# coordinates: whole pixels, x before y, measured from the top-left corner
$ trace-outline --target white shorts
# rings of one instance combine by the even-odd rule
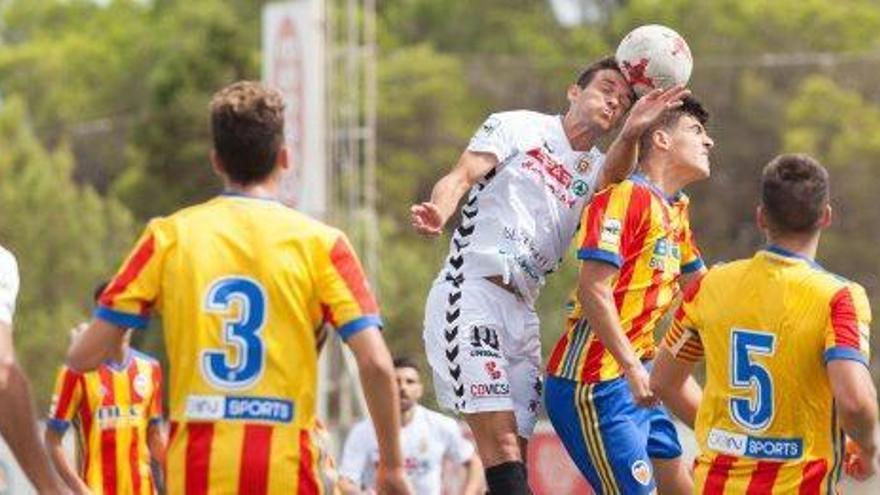
[[[424,341],[429,364],[433,372],[434,385],[438,402],[442,407],[465,414],[498,411],[513,411],[516,418],[519,437],[529,438],[533,432],[541,404],[542,385],[541,350],[538,318],[534,310],[512,293],[482,278],[475,278],[464,281],[435,283],[429,294],[425,312]]]

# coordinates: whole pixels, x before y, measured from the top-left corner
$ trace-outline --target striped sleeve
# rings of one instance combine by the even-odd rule
[[[672,325],[664,337],[662,346],[668,349],[674,357],[685,361],[694,362],[701,360],[705,354],[699,332],[700,323],[698,311],[698,296],[703,276],[699,276],[685,289],[681,304],[676,312]]]
[[[618,268],[623,264],[627,240],[634,235],[633,230],[639,226],[639,217],[650,210],[650,195],[638,194],[631,181],[625,181],[608,188],[596,195],[584,211],[581,221],[582,228],[578,252],[578,258],[583,261],[591,260],[604,262]]]
[[[150,222],[145,231],[124,263],[99,298],[98,304],[94,316],[120,327],[143,329],[147,327],[153,306],[159,296],[163,260],[168,244],[166,236],[160,229],[161,218]]]
[[[679,247],[681,254],[681,272],[686,274],[695,272],[705,267],[705,265],[698,247],[692,230],[691,230],[687,208],[683,213],[683,236]]]
[[[362,267],[355,253],[345,235],[340,233],[335,239],[324,261],[320,267],[319,296],[326,323],[331,324],[345,341],[359,331],[371,327],[381,327],[382,323],[379,314],[379,309]]]
[[[161,422],[163,417],[163,405],[162,398],[163,390],[161,365],[157,362],[153,362],[152,365],[152,369],[153,395],[149,407],[149,421],[151,424]]]
[[[869,361],[869,345],[871,314],[869,302],[863,288],[855,283],[838,290],[831,299],[829,317],[825,334],[825,348],[823,357],[825,362],[840,359],[857,361],[867,366]]]
[[[83,375],[70,369],[66,366],[62,366],[56,379],[55,387],[50,408],[47,426],[60,433],[64,433],[66,431],[74,417],[80,402],[83,398]]]

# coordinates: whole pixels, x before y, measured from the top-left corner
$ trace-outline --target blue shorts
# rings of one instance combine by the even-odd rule
[[[584,384],[550,375],[545,382],[545,403],[548,416],[570,455],[597,495],[625,494],[630,495],[655,493],[656,485],[650,458],[673,459],[681,456],[682,451],[675,428],[664,407],[642,408],[635,405],[627,381],[623,377],[595,384]]]

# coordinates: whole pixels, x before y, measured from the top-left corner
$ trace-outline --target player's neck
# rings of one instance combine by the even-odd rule
[[[682,175],[677,173],[668,166],[669,164],[661,162],[657,160],[649,160],[648,163],[642,164],[638,167],[637,171],[642,175],[668,198],[675,196],[683,188],[692,181]]]
[[[408,425],[413,419],[418,406],[415,405],[406,411],[401,411],[401,425],[404,426]]]
[[[593,148],[595,144],[606,132],[596,127],[578,120],[569,112],[562,117],[562,125],[566,136],[572,149],[576,151],[588,151]]]
[[[269,180],[264,182],[254,184],[242,185],[227,180],[225,187],[226,192],[232,193],[237,195],[265,199],[279,199],[279,191],[278,182],[273,180]]]
[[[815,260],[818,248],[819,236],[818,234],[800,235],[768,236],[768,243],[808,259]]]
[[[122,345],[114,350],[113,354],[111,355],[111,359],[114,364],[120,365],[124,364],[128,356],[129,352],[129,347],[126,345]]]

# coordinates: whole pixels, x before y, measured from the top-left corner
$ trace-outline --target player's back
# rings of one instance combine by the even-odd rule
[[[332,324],[343,337],[368,326],[379,324],[377,308],[354,255],[342,233],[270,200],[236,196],[222,196],[152,222],[136,250],[100,301],[111,309],[130,313],[145,301],[154,301],[162,317],[170,368],[169,376],[171,433],[169,457],[169,493],[235,493],[248,487],[247,493],[294,493],[315,485],[315,448],[309,436],[314,426],[317,379],[318,340],[325,322]],[[127,270],[133,273],[130,281],[125,278]]]
[[[695,427],[701,450],[695,475],[700,493],[745,493],[749,488],[757,493],[830,492],[837,480],[841,463],[842,436],[825,367],[826,360],[843,357],[861,360],[866,358],[867,342],[860,342],[854,313],[868,311],[862,288],[821,269],[817,264],[777,248],[769,248],[748,259],[713,268],[702,280],[694,300],[685,302],[695,321],[706,357],[707,380]]]

